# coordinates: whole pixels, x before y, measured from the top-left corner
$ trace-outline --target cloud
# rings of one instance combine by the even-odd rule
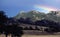
[[[34,10],[36,10],[40,12],[49,13],[51,11],[59,11],[60,9],[59,9],[52,7],[44,5],[35,5],[34,8]]]

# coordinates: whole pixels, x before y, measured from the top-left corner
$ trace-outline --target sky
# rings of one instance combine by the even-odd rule
[[[60,10],[60,0],[0,0],[0,12],[2,10],[2,11],[5,11],[8,16],[8,17],[12,17],[18,14],[20,11],[24,11],[27,12],[27,11],[31,11],[31,10],[38,10],[38,11],[42,11],[45,12],[47,9],[48,11],[52,9],[53,10],[55,9],[56,10],[57,9],[57,10]],[[48,10],[48,9],[50,9]],[[43,7],[42,7],[43,6]]]

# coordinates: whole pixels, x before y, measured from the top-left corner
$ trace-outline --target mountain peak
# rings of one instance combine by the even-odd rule
[[[21,13],[17,14],[15,17],[16,19],[20,19],[21,17],[24,18],[29,18],[34,21],[39,20],[45,19],[50,20],[51,20],[55,21],[60,22],[60,11],[51,11],[47,14],[45,14],[45,13],[34,10],[27,12],[21,11]],[[58,17],[57,18],[57,16],[58,16]]]
[[[16,14],[18,15],[14,17],[18,19],[22,17],[23,18],[31,18],[33,20],[38,20],[42,18],[42,15],[44,17],[46,15],[38,11],[34,10],[27,12],[22,11],[18,14]]]
[[[41,13],[39,11],[33,10],[28,12],[37,13]]]
[[[20,11],[20,15],[22,13],[25,13],[25,11]]]

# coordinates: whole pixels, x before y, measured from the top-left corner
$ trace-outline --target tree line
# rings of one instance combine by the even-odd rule
[[[44,19],[42,20],[32,21],[31,18],[27,18],[25,19],[21,17],[21,18],[17,20],[22,23],[27,24],[39,26],[49,27],[46,29],[44,30],[49,33],[60,32],[60,23],[48,20]],[[35,30],[34,29],[30,27],[31,30]],[[27,27],[24,29],[29,29]],[[36,26],[37,30],[40,30],[37,28]]]

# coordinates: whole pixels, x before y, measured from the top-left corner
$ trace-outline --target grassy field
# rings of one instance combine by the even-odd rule
[[[60,37],[60,35],[24,35],[21,37]],[[5,35],[0,35],[0,37],[5,37]],[[7,36],[10,37],[12,36]]]
[[[21,37],[60,37],[60,35],[24,35]]]

